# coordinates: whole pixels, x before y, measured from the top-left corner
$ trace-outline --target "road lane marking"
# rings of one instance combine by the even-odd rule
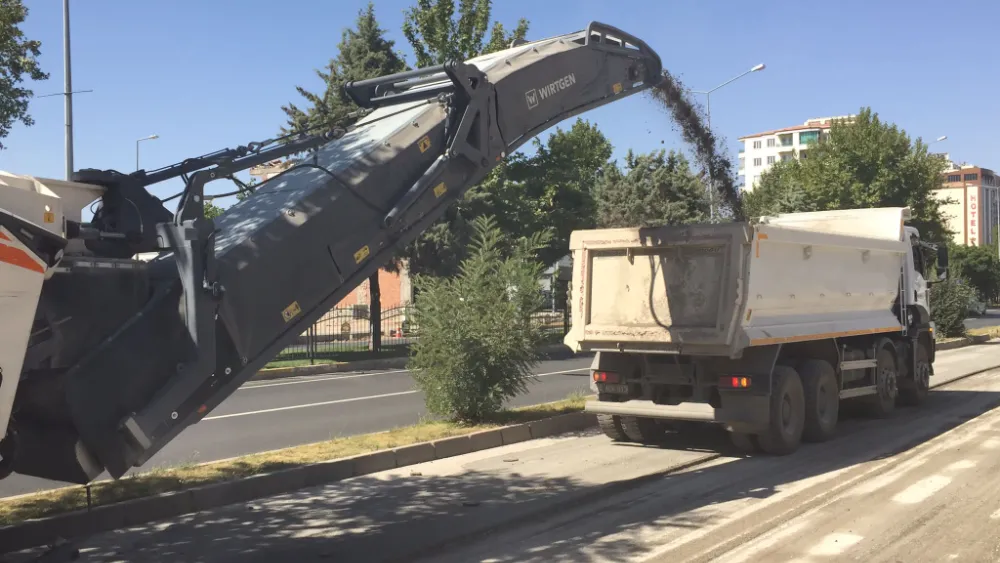
[[[342,399],[313,403],[281,407],[221,415],[207,417],[202,419],[201,422],[229,418],[284,411],[298,409],[347,403],[414,394],[419,393],[419,390],[406,391],[376,395]]]
[[[934,475],[919,481],[893,497],[894,502],[902,504],[916,504],[922,502],[948,485],[953,480],[949,477],[938,475]]]
[[[756,541],[746,544],[730,555],[721,557],[716,560],[717,561],[728,563],[744,563],[753,560],[763,552],[775,546],[805,529],[812,522],[808,519],[802,519],[797,522],[792,524],[788,524],[770,533]]]
[[[845,533],[833,533],[827,535],[809,551],[809,555],[820,556],[835,556],[839,555],[863,539],[860,535]]]
[[[241,416],[245,416],[298,409],[354,402],[414,394],[421,392],[418,390],[410,390],[408,391],[398,392],[342,399],[312,403],[271,408],[230,414],[211,416],[203,418],[202,421],[208,421]],[[572,369],[533,375],[539,377],[572,373],[582,371],[579,369]],[[297,382],[288,382],[284,384],[291,384]],[[374,374],[362,374],[365,375],[376,375]],[[341,379],[339,378],[329,378],[332,379]]]
[[[997,449],[1000,445],[1000,441],[996,438],[990,438],[983,442],[980,447],[984,449]]]
[[[952,471],[968,469],[972,468],[976,466],[976,462],[971,460],[963,460],[957,461],[949,465],[946,470]]]
[[[247,385],[240,388],[240,390],[249,389],[255,389],[282,386],[321,382],[335,380],[348,379],[404,373],[408,373],[410,370],[396,370],[390,371],[356,374],[332,375],[327,377],[319,376],[298,376],[305,378],[293,381],[270,383]]]
[[[314,376],[301,376],[303,379],[293,381],[248,385],[238,388],[241,390],[258,389],[263,388],[321,382],[341,380],[392,374],[409,373],[411,370],[397,370],[391,371],[344,375],[332,375],[328,377]],[[587,367],[539,374],[534,374],[533,377],[541,377],[579,372],[583,372],[591,368]]]
[[[998,511],[993,512],[990,516],[991,519],[1000,519],[1000,509],[996,510]]]

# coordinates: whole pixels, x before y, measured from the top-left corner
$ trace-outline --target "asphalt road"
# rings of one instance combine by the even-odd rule
[[[247,383],[200,422],[187,429],[138,471],[198,462],[210,461],[346,436],[381,431],[418,422],[427,415],[421,394],[416,388],[409,372],[403,369],[379,372],[346,373]],[[591,358],[582,358],[541,362],[533,372],[541,376],[529,385],[529,392],[511,402],[514,407],[560,400],[577,391],[588,392],[588,370]],[[58,487],[64,484],[36,478],[14,475],[0,482],[0,498]]]
[[[531,441],[381,473],[95,536],[80,543],[82,561],[184,561],[239,562],[276,561],[551,562],[673,563],[677,562],[964,561],[1000,561],[1000,377],[998,344],[941,352],[927,403],[921,407],[901,409],[882,421],[844,414],[836,438],[824,444],[807,444],[790,457],[742,456],[730,447],[723,431],[707,426],[699,431],[673,435],[660,447],[615,444],[595,432]]]
[[[995,326],[1000,325],[1000,309],[988,309],[986,315],[979,317],[974,317],[966,319],[964,323],[967,329],[981,328],[991,326]]]

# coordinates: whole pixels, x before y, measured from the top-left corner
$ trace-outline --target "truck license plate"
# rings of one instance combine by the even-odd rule
[[[601,391],[605,393],[616,394],[628,394],[628,384],[605,384],[601,387]]]

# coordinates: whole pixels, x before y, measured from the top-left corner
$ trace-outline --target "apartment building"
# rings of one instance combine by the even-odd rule
[[[934,193],[941,200],[951,200],[942,206],[950,228],[955,232],[954,239],[956,243],[967,245],[995,245],[996,230],[1000,220],[1000,179],[993,170],[970,164],[955,164],[949,160],[949,167],[942,174],[942,187]]]
[[[743,145],[739,152],[739,175],[743,180],[743,189],[752,190],[757,184],[761,174],[776,162],[797,158],[808,158],[808,146],[827,134],[833,120],[852,120],[854,115],[812,118],[800,125],[753,134],[739,138]]]

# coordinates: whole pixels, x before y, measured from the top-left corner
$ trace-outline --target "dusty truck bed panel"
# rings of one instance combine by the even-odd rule
[[[899,293],[900,276],[908,254],[908,241],[902,240],[906,208],[892,208],[783,215],[757,224],[733,223],[653,228],[599,229],[573,232],[570,244],[574,262],[571,295],[573,325],[564,342],[577,351],[631,351],[738,356],[742,348],[825,338],[900,331],[902,327],[892,308]]]
[[[571,297],[575,320],[565,342],[576,349],[687,351],[710,348],[722,350],[729,348],[738,324],[740,281],[745,275],[745,262],[750,250],[751,227],[744,223],[628,229],[602,229],[573,232],[569,246],[574,256],[574,273]]]

